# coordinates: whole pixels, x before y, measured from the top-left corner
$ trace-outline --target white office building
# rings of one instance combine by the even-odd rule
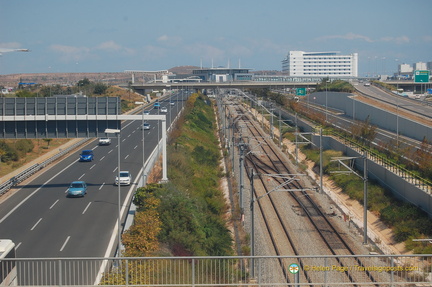
[[[289,73],[290,76],[303,76],[326,77],[358,77],[358,54],[354,53],[349,55],[340,55],[339,52],[314,52],[294,51],[290,51],[287,56],[282,62],[282,71]]]

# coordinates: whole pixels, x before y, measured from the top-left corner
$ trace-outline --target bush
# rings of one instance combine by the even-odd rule
[[[4,141],[0,141],[0,152],[1,160],[2,162],[17,161],[19,160],[19,156],[17,150],[13,148],[13,147],[9,145]]]
[[[28,153],[34,150],[34,145],[32,141],[28,139],[20,139],[16,141],[15,146],[16,150],[19,152],[20,156],[24,156]]]

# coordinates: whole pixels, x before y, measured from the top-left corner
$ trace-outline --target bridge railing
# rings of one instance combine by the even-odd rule
[[[276,286],[298,286],[302,285],[317,286],[432,286],[432,255],[428,255],[390,255],[327,256],[321,255],[298,256],[192,257],[154,257],[132,258],[52,258],[26,259],[2,259],[0,266],[15,266],[15,285],[20,286],[92,286],[96,285],[123,286]]]
[[[367,155],[369,159],[380,165],[384,167],[388,170],[402,178],[411,184],[428,193],[428,194],[432,194],[432,182],[429,180],[420,176],[412,171],[407,169],[402,166],[397,164],[390,160],[386,157],[371,149],[367,149]],[[362,154],[365,149],[365,147],[361,145],[352,139],[341,134],[336,132],[331,132],[331,135],[338,138],[346,145]]]

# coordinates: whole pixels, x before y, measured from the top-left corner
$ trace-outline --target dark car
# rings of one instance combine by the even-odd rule
[[[80,155],[79,161],[82,161],[89,162],[93,161],[94,157],[93,150],[83,150]]]
[[[68,197],[84,197],[84,196],[87,192],[87,186],[85,182],[83,181],[75,181],[71,183],[68,189],[67,194]]]

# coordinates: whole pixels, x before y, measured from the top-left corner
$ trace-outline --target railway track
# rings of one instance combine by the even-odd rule
[[[355,251],[350,246],[342,232],[335,227],[331,219],[320,207],[315,201],[313,194],[314,188],[304,183],[302,174],[296,174],[296,172],[269,137],[250,116],[243,106],[234,104],[231,108],[232,117],[241,131],[237,140],[237,144],[243,144],[246,148],[244,152],[245,156],[244,165],[249,178],[253,178],[253,192],[250,205],[252,210],[257,206],[259,217],[264,226],[273,250],[276,255],[307,255],[307,248],[312,254],[355,255]],[[373,264],[369,262],[364,262],[365,258],[355,258],[336,258],[329,262],[318,263],[312,258],[299,259],[297,263],[300,267],[299,281],[309,283],[324,282],[322,277],[327,275],[323,272],[309,272],[305,266],[335,266],[340,272],[332,275],[332,280],[339,282],[346,282],[350,285],[357,286],[355,282],[369,282],[368,286],[377,286],[375,276],[369,271],[361,273],[349,271],[352,266],[364,267]],[[300,236],[296,235],[296,229],[300,228],[289,220],[293,212],[302,219],[301,228],[301,233],[310,235],[314,239],[302,240]],[[287,270],[289,265],[293,263],[279,259],[279,271],[275,271],[288,283],[292,283]],[[291,212],[287,212],[287,206],[291,208]]]

